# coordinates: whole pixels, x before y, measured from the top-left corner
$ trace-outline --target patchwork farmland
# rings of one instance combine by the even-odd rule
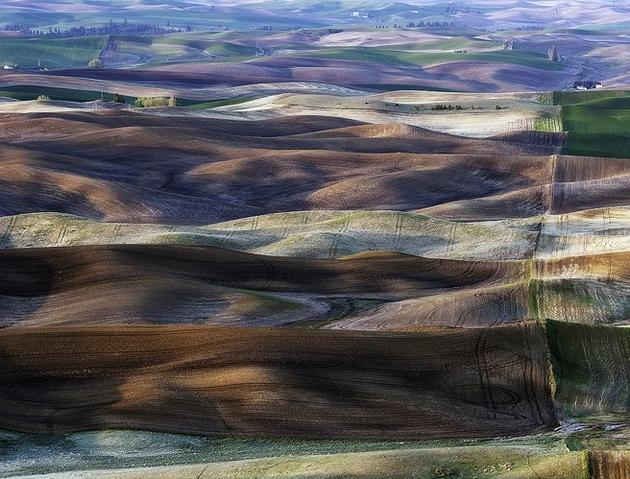
[[[624,479],[630,476],[630,208],[628,26],[618,21],[630,12],[622,2],[568,0],[562,7],[518,1],[411,5],[344,2],[145,2],[14,1],[0,6],[0,350],[0,477],[22,478],[352,479],[455,478],[486,479]]]

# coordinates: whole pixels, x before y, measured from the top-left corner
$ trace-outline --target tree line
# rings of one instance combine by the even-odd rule
[[[15,24],[11,25],[4,25],[4,31],[20,32],[28,35],[50,37],[72,37],[95,36],[122,34],[139,35],[157,35],[187,32],[192,32],[192,26],[178,27],[171,26],[169,22],[165,25],[129,23],[126,19],[122,22],[115,22],[111,21],[105,25],[82,26],[74,26],[63,30],[57,27],[48,26],[48,29],[35,29],[22,25]]]
[[[441,22],[437,21],[433,22],[429,21],[425,23],[424,21],[420,21],[416,23],[412,22],[407,23],[406,27],[409,28],[425,28],[423,27],[430,28],[451,28],[455,27],[455,22]]]

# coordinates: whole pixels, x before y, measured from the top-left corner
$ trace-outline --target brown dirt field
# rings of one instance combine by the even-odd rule
[[[8,328],[0,331],[0,396],[3,407],[0,416],[1,428],[30,432],[53,433],[99,428],[137,428],[190,433],[330,437],[428,438],[449,437],[489,437],[532,433],[547,430],[556,424],[548,383],[544,336],[537,323],[483,329],[429,330],[417,333],[381,333],[314,330],[175,327]]]
[[[437,73],[428,73],[421,67],[400,66],[375,62],[293,56],[268,56],[244,63],[208,63],[198,62],[174,65],[165,65],[149,69],[137,70],[141,73],[147,72],[150,79],[153,74],[157,77],[190,78],[197,82],[201,78],[211,78],[215,81],[227,84],[237,84],[263,82],[297,81],[304,82],[321,82],[338,85],[351,85],[355,86],[381,84],[418,85],[464,91],[487,91],[493,89],[482,82],[463,81],[456,78],[447,78]],[[80,71],[72,74],[92,76],[91,72]],[[99,73],[99,77],[105,74]]]
[[[110,110],[99,112],[8,114],[0,116],[0,206],[0,215],[45,211],[64,212],[106,221],[202,224],[269,213],[314,209],[380,209],[413,210],[444,205],[448,210],[459,201],[482,201],[507,195],[520,195],[549,181],[545,172],[550,164],[548,147],[458,137],[402,125],[365,125],[349,120],[326,117],[293,117],[255,122],[213,119],[165,117],[125,111]],[[527,215],[541,207],[507,200],[516,216]]]
[[[318,300],[353,297],[375,298],[379,300],[405,299],[471,288],[496,286],[525,279],[527,269],[526,261],[480,262],[433,259],[395,254],[366,254],[340,260],[268,257],[208,247],[137,245],[114,245],[59,248],[0,250],[0,298],[6,306],[0,314],[0,324],[22,324],[34,326],[61,324],[195,323],[218,324],[226,323],[247,326],[258,324],[276,325],[290,321],[298,325],[300,320],[330,320],[334,313],[328,306],[315,319],[311,310],[300,311],[295,302],[281,301],[279,294],[289,297],[299,295]],[[255,314],[256,321],[247,317],[247,299],[254,300],[264,293],[277,295],[267,298],[269,311]],[[227,310],[240,306],[246,310],[229,315]],[[281,312],[285,320],[277,320]]]
[[[628,205],[630,181],[630,166],[626,160],[620,159],[569,156],[563,155],[549,155],[539,162],[538,181],[530,186],[489,194],[482,197],[463,199],[439,204],[416,210],[420,213],[455,220],[487,220],[541,215],[545,213],[562,214],[597,208],[611,208]]]
[[[558,159],[555,169],[552,212],[560,214],[591,208],[597,208],[623,206],[628,205],[630,186],[630,163],[625,159],[562,156]]]
[[[522,91],[531,90],[536,91],[562,89],[567,85],[567,76],[574,78],[571,74],[567,75],[567,71],[548,71],[522,65],[515,65],[477,61],[456,61],[428,67],[424,70],[429,74],[439,76],[444,76],[454,83],[467,83],[482,86],[478,91],[492,92],[507,91]]]
[[[613,325],[628,325],[628,308],[630,304],[630,254],[626,251],[616,253],[583,255],[536,262],[533,274],[537,281],[534,285],[538,305],[539,317],[577,323]]]
[[[543,277],[591,277],[612,282],[621,280],[626,281],[630,280],[630,252],[616,252],[618,253],[598,254],[562,258],[537,262],[536,266],[537,274]]]
[[[244,77],[248,83],[288,81],[320,82],[338,85],[355,86],[380,84],[399,85],[422,85],[423,87],[466,92],[529,91],[551,90],[565,87],[568,73],[542,70],[522,65],[477,61],[451,61],[436,65],[397,65],[377,62],[313,57],[294,55],[267,56],[243,63],[208,63],[198,62],[154,67],[136,71],[148,74],[149,79],[162,77],[164,81],[171,81],[170,74],[175,82],[190,78],[194,83],[203,78],[211,78],[213,82],[223,82],[227,84],[242,84]],[[57,73],[61,75],[76,75],[102,78],[106,73],[81,70]],[[128,70],[130,76],[138,75],[132,70]]]
[[[73,69],[26,73],[0,71],[0,85],[31,84],[31,85],[90,88],[90,80],[102,90],[109,91],[113,88],[122,89],[127,92],[171,91],[176,90],[193,99],[185,90],[202,89],[219,88],[270,83],[307,82],[361,88],[371,88],[376,84],[409,86],[416,85],[420,88],[468,92],[500,92],[552,90],[566,87],[568,73],[542,70],[530,67],[505,63],[474,61],[452,61],[436,65],[398,65],[374,61],[349,60],[292,55],[271,55],[243,62],[194,62],[168,64],[152,67],[115,69]],[[572,80],[576,72],[570,71],[569,75]]]
[[[418,213],[458,221],[470,221],[499,220],[507,218],[522,218],[542,215],[546,212],[550,187],[546,185],[538,185],[511,192],[491,195],[485,197],[459,200],[415,210]]]
[[[474,288],[436,295],[383,304],[335,322],[326,327],[334,329],[373,330],[391,330],[410,331],[433,326],[458,327],[478,327],[506,323],[517,322],[528,316],[527,297],[527,282],[504,286],[485,288]]]
[[[627,159],[575,156],[563,155],[556,166],[554,180],[558,182],[569,182],[592,181],[610,178],[618,178],[626,176],[630,176],[630,165]]]

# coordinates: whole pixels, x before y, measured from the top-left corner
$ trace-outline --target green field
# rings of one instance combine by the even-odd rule
[[[309,50],[303,53],[308,56],[367,61],[404,66],[430,65],[454,61],[476,61],[522,65],[545,70],[561,70],[564,65],[548,61],[545,55],[526,51],[503,51],[497,42],[481,40],[466,36],[459,36],[429,42],[393,45],[386,47],[329,47]],[[110,38],[117,47],[113,55],[114,67],[128,64],[155,65],[167,63],[218,59],[222,61],[241,61],[255,58],[262,50],[254,46],[252,40],[260,37],[264,41],[264,34],[260,32],[247,32],[237,35],[230,31],[220,32],[201,32],[148,36],[114,35]],[[62,68],[85,67],[91,59],[98,57],[107,44],[107,36],[70,38],[3,38],[0,42],[0,64],[17,65],[26,68]],[[303,50],[310,47],[304,44],[275,45],[273,49]],[[110,58],[104,57],[106,65]],[[466,51],[473,48],[479,51]]]
[[[598,89],[600,90],[582,91],[557,91],[553,92],[553,105],[568,106],[582,104],[591,102],[597,100],[615,99],[617,98],[630,97],[630,91],[614,90],[608,90]]]
[[[112,41],[116,46],[115,52],[104,58],[106,65],[114,68],[129,65],[155,66],[167,63],[180,63],[217,60],[222,61],[244,61],[255,57],[262,50],[253,46],[244,45],[236,41],[231,41],[230,32],[206,32],[204,33],[187,33],[167,35],[149,35],[145,36],[115,35],[111,37]],[[252,32],[248,32],[243,36],[250,37]]]
[[[233,56],[235,57],[238,56],[244,57],[255,56],[258,51],[258,49],[254,47],[246,46],[228,42],[221,42],[219,43],[215,43],[211,45],[205,49],[206,52],[213,55],[226,57]]]
[[[610,91],[600,90],[589,92],[555,92],[554,97],[554,103],[562,106],[562,117],[563,129],[568,132],[567,143],[565,149],[565,154],[630,158],[630,91]]]
[[[0,42],[0,65],[18,65],[25,68],[33,68],[39,66],[43,68],[54,68],[85,67],[91,59],[96,58],[108,42],[105,36],[97,37],[61,38],[52,39],[46,38],[3,38]]]
[[[5,87],[0,89],[0,97],[5,97],[23,101],[34,100],[41,95],[47,96],[51,100],[83,102],[99,100],[103,99],[109,101],[113,100],[114,95],[97,91],[70,89],[51,87],[45,87],[25,85]],[[124,99],[129,102],[133,102],[136,98],[122,95]]]
[[[427,65],[458,61],[471,61],[513,64],[527,66],[547,70],[563,70],[563,64],[549,61],[545,55],[524,51],[513,51],[495,50],[478,52],[456,53],[451,51],[435,52],[399,50],[377,47],[340,47],[338,48],[328,48],[309,53],[308,55],[351,60],[359,60],[402,65]]]
[[[557,387],[555,400],[561,411],[574,417],[618,413],[623,416],[630,409],[630,328],[579,324],[549,320],[546,324],[550,354],[552,358]]]
[[[17,100],[24,101],[35,100],[41,95],[46,96],[51,100],[79,102],[86,102],[100,100],[113,101],[114,94],[92,90],[82,90],[62,88],[25,85],[13,86],[0,88],[0,97],[12,98]],[[177,106],[188,107],[198,109],[206,109],[241,103],[253,100],[259,97],[237,97],[239,98],[221,99],[204,101],[200,101],[177,98]],[[133,104],[137,97],[125,95],[119,95],[124,99],[126,104]]]

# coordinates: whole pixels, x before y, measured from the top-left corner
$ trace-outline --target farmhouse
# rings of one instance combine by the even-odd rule
[[[602,88],[602,83],[591,80],[588,80],[584,81],[575,81],[573,85],[573,89],[580,90],[587,90],[599,88]]]

